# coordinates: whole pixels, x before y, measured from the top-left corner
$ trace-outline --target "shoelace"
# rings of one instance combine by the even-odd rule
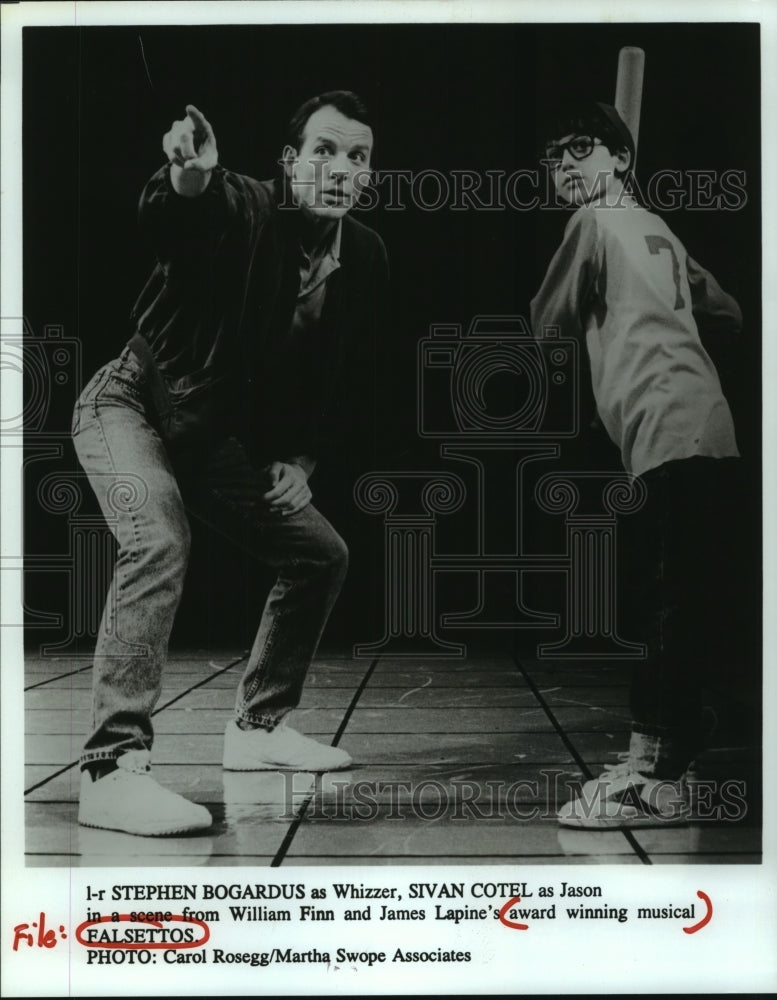
[[[620,762],[612,764],[605,764],[603,772],[600,778],[605,776],[609,780],[616,779],[632,775],[639,777],[645,782],[651,779],[647,776],[635,770],[629,759],[629,751],[624,751],[617,754]],[[678,786],[685,787],[688,779],[688,772],[686,772],[677,779],[673,779]]]
[[[123,770],[138,774],[148,774],[151,770],[149,752],[141,750],[135,750],[126,752],[119,757],[117,761],[117,766]]]
[[[640,774],[633,767],[630,762],[629,755],[629,751],[618,752],[619,763],[605,764],[603,774],[609,779],[614,779],[627,776],[631,774]],[[641,773],[639,777],[644,777]]]

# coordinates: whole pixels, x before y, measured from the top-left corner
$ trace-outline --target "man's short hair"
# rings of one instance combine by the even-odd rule
[[[303,142],[303,137],[308,120],[316,111],[323,107],[330,106],[334,108],[346,117],[371,128],[372,124],[367,108],[361,98],[353,92],[344,90],[332,90],[316,96],[308,100],[299,107],[290,120],[287,129],[286,144],[292,147],[299,153]]]
[[[547,128],[545,128],[541,146],[543,157],[545,144],[550,141],[557,140],[568,135],[587,135],[599,138],[612,154],[624,148],[630,152],[630,170],[635,162],[635,147],[633,137],[628,127],[614,107],[605,103],[588,101],[556,113],[549,118]]]

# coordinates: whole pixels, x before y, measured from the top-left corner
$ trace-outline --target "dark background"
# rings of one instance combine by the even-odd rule
[[[261,179],[274,172],[288,118],[312,94],[339,87],[358,90],[374,114],[377,170],[504,171],[536,167],[538,127],[552,105],[575,96],[613,101],[618,49],[625,44],[643,47],[647,56],[638,166],[640,180],[659,170],[744,170],[748,203],[737,211],[671,211],[664,217],[687,248],[741,302],[746,326],[737,345],[710,345],[734,413],[743,461],[744,568],[730,581],[741,623],[741,657],[755,663],[760,645],[760,82],[758,26],[750,25],[438,25],[79,28],[24,29],[24,303],[29,327],[40,338],[46,324],[58,324],[81,344],[84,380],[119,352],[128,337],[127,315],[153,263],[138,237],[135,212],[142,185],[163,161],[161,137],[193,102],[214,126],[222,164]],[[393,412],[388,468],[463,469],[440,458],[437,444],[421,441],[415,430],[417,345],[432,323],[468,323],[475,314],[525,314],[568,218],[566,210],[425,212],[406,201],[406,211],[372,210],[358,215],[386,241],[392,272],[391,360],[383,388]],[[173,637],[178,645],[248,646],[259,619],[262,578],[242,557],[197,527],[186,592]],[[381,638],[383,524],[355,509],[348,483],[322,468],[313,483],[317,503],[350,542],[353,568],[328,630],[326,642],[345,646]],[[32,465],[28,473],[25,539],[27,552],[60,553],[69,544],[63,519],[41,509]],[[556,468],[620,468],[618,456],[601,434],[586,431],[565,446]],[[63,575],[27,572],[25,601],[35,613],[61,611]],[[45,432],[66,436],[75,392],[52,394]],[[441,529],[440,544],[464,550],[471,530],[464,510]],[[497,636],[471,631],[447,635],[474,646],[515,639],[509,630]],[[444,580],[439,610],[465,610],[472,595],[451,593]],[[538,587],[537,601],[558,610],[558,580]],[[38,629],[31,613],[29,643],[56,642],[56,632]],[[555,552],[564,538],[539,525]],[[584,392],[582,425],[590,420],[590,394]],[[505,499],[505,538],[515,517]],[[549,636],[533,632],[519,637],[530,645]],[[75,455],[65,447],[64,467],[77,468]]]

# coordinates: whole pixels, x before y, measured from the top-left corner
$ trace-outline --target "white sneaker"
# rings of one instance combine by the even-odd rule
[[[588,829],[623,829],[675,825],[687,822],[689,817],[689,796],[686,782],[682,779],[674,781],[651,778],[634,771],[628,760],[616,765],[606,765],[603,775],[582,785],[580,796],[564,804],[557,812],[558,822],[564,826]]]
[[[282,723],[272,731],[260,729],[242,730],[233,719],[228,725],[225,734],[223,765],[226,770],[248,771],[288,769],[306,771],[327,771],[343,769],[351,765],[352,759],[345,751],[335,747],[327,746],[301,734]]]
[[[117,769],[93,782],[88,770],[82,771],[82,776],[78,820],[82,825],[146,836],[159,836],[177,834],[210,827],[213,819],[208,810],[159,785],[151,776],[150,755],[147,751],[129,751],[117,758]]]

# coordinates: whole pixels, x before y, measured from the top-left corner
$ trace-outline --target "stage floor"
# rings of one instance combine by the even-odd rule
[[[747,710],[726,694],[718,708],[720,724],[707,751],[698,758],[692,784],[695,819],[686,826],[628,832],[568,830],[557,826],[554,812],[579,784],[616,760],[628,744],[628,670],[617,664],[540,662],[501,656],[457,660],[319,657],[311,668],[301,705],[289,720],[300,731],[346,748],[355,760],[351,770],[320,775],[288,772],[228,773],[221,768],[222,741],[246,653],[190,651],[172,653],[155,717],[154,774],[161,783],[210,808],[215,823],[205,834],[154,839],[81,827],[77,824],[78,756],[89,723],[91,663],[85,659],[27,657],[26,665],[25,720],[26,860],[27,866],[258,866],[492,864],[724,864],[761,862],[759,734],[742,737],[741,715]]]

